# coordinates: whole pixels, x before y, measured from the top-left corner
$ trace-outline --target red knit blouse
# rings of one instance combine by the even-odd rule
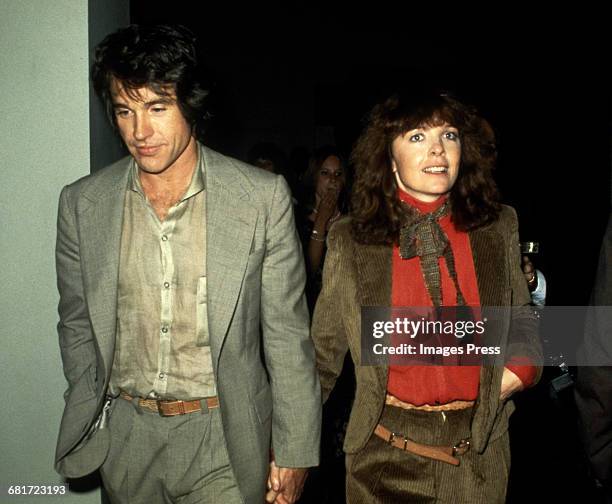
[[[480,366],[446,366],[423,365],[405,366],[390,364],[387,391],[398,399],[416,405],[428,405],[444,404],[457,400],[475,400],[478,394],[480,371]],[[432,302],[426,287],[418,257],[405,260],[401,258],[398,246],[394,246],[392,262],[392,307],[419,307],[432,306]],[[439,221],[449,240],[454,255],[457,278],[467,306],[480,307],[480,301],[476,275],[468,233],[457,230],[452,223],[449,214]],[[456,306],[456,290],[444,259],[439,257],[442,297],[442,305],[447,306]],[[445,202],[445,195],[432,203],[423,202],[399,190],[400,198],[423,213],[433,212]],[[528,386],[532,384],[536,373],[535,366],[515,365],[506,365]],[[525,364],[524,359],[517,359],[517,363]]]

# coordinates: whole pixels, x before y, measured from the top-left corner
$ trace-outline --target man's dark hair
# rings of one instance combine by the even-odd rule
[[[158,25],[154,26],[138,25],[131,25],[107,36],[96,48],[91,73],[94,89],[103,102],[110,120],[115,125],[111,92],[112,79],[118,80],[131,98],[138,99],[137,89],[144,87],[148,87],[159,95],[166,96],[172,91],[176,92],[177,103],[185,119],[199,130],[205,117],[204,104],[208,91],[204,83],[203,72],[196,55],[195,36],[190,30],[181,26]]]

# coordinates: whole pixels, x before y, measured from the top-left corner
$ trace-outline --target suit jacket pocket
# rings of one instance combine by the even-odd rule
[[[64,394],[64,398],[67,405],[73,406],[92,399],[96,397],[96,367],[93,364],[84,371],[79,380],[68,388]]]
[[[272,411],[272,399],[270,387],[266,386],[261,390],[254,396],[254,404],[257,415],[259,420],[262,424],[266,422],[270,418]]]
[[[88,372],[87,374],[88,382],[91,391],[94,396],[97,395],[97,366],[91,365]]]

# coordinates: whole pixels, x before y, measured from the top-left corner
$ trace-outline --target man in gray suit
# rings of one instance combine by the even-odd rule
[[[320,428],[320,395],[304,295],[304,265],[294,225],[290,193],[284,179],[212,151],[195,140],[207,90],[203,87],[192,34],[184,28],[131,26],[109,35],[97,48],[92,73],[94,84],[131,156],[65,187],[60,197],[56,257],[60,297],[58,330],[64,370],[68,383],[56,454],[56,469],[66,477],[81,477],[99,468],[106,491],[113,502],[222,503],[294,502],[299,496],[309,466],[317,465]]]

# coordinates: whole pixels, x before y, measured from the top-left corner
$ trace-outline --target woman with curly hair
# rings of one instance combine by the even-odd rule
[[[296,214],[296,224],[304,250],[307,275],[306,297],[311,314],[321,288],[322,273],[326,251],[326,237],[329,229],[347,210],[348,189],[347,184],[347,173],[344,159],[337,148],[333,146],[324,146],[315,150],[310,157],[308,167],[303,177],[304,198]]]
[[[517,219],[514,209],[500,204],[492,174],[496,151],[492,129],[476,110],[445,94],[397,95],[374,107],[352,153],[355,175],[350,216],[337,222],[328,234],[329,247],[323,275],[323,287],[315,310],[312,330],[324,399],[333,388],[348,349],[355,364],[357,390],[344,445],[347,456],[347,503],[447,502],[472,504],[504,502],[510,463],[508,421],[514,407],[508,397],[538,380],[539,347],[537,343],[537,319],[530,309],[504,310],[501,342],[511,346],[503,366],[480,365],[402,366],[394,362],[373,366],[361,365],[361,330],[360,311],[362,307],[444,307],[527,306],[531,300],[521,268]]]

